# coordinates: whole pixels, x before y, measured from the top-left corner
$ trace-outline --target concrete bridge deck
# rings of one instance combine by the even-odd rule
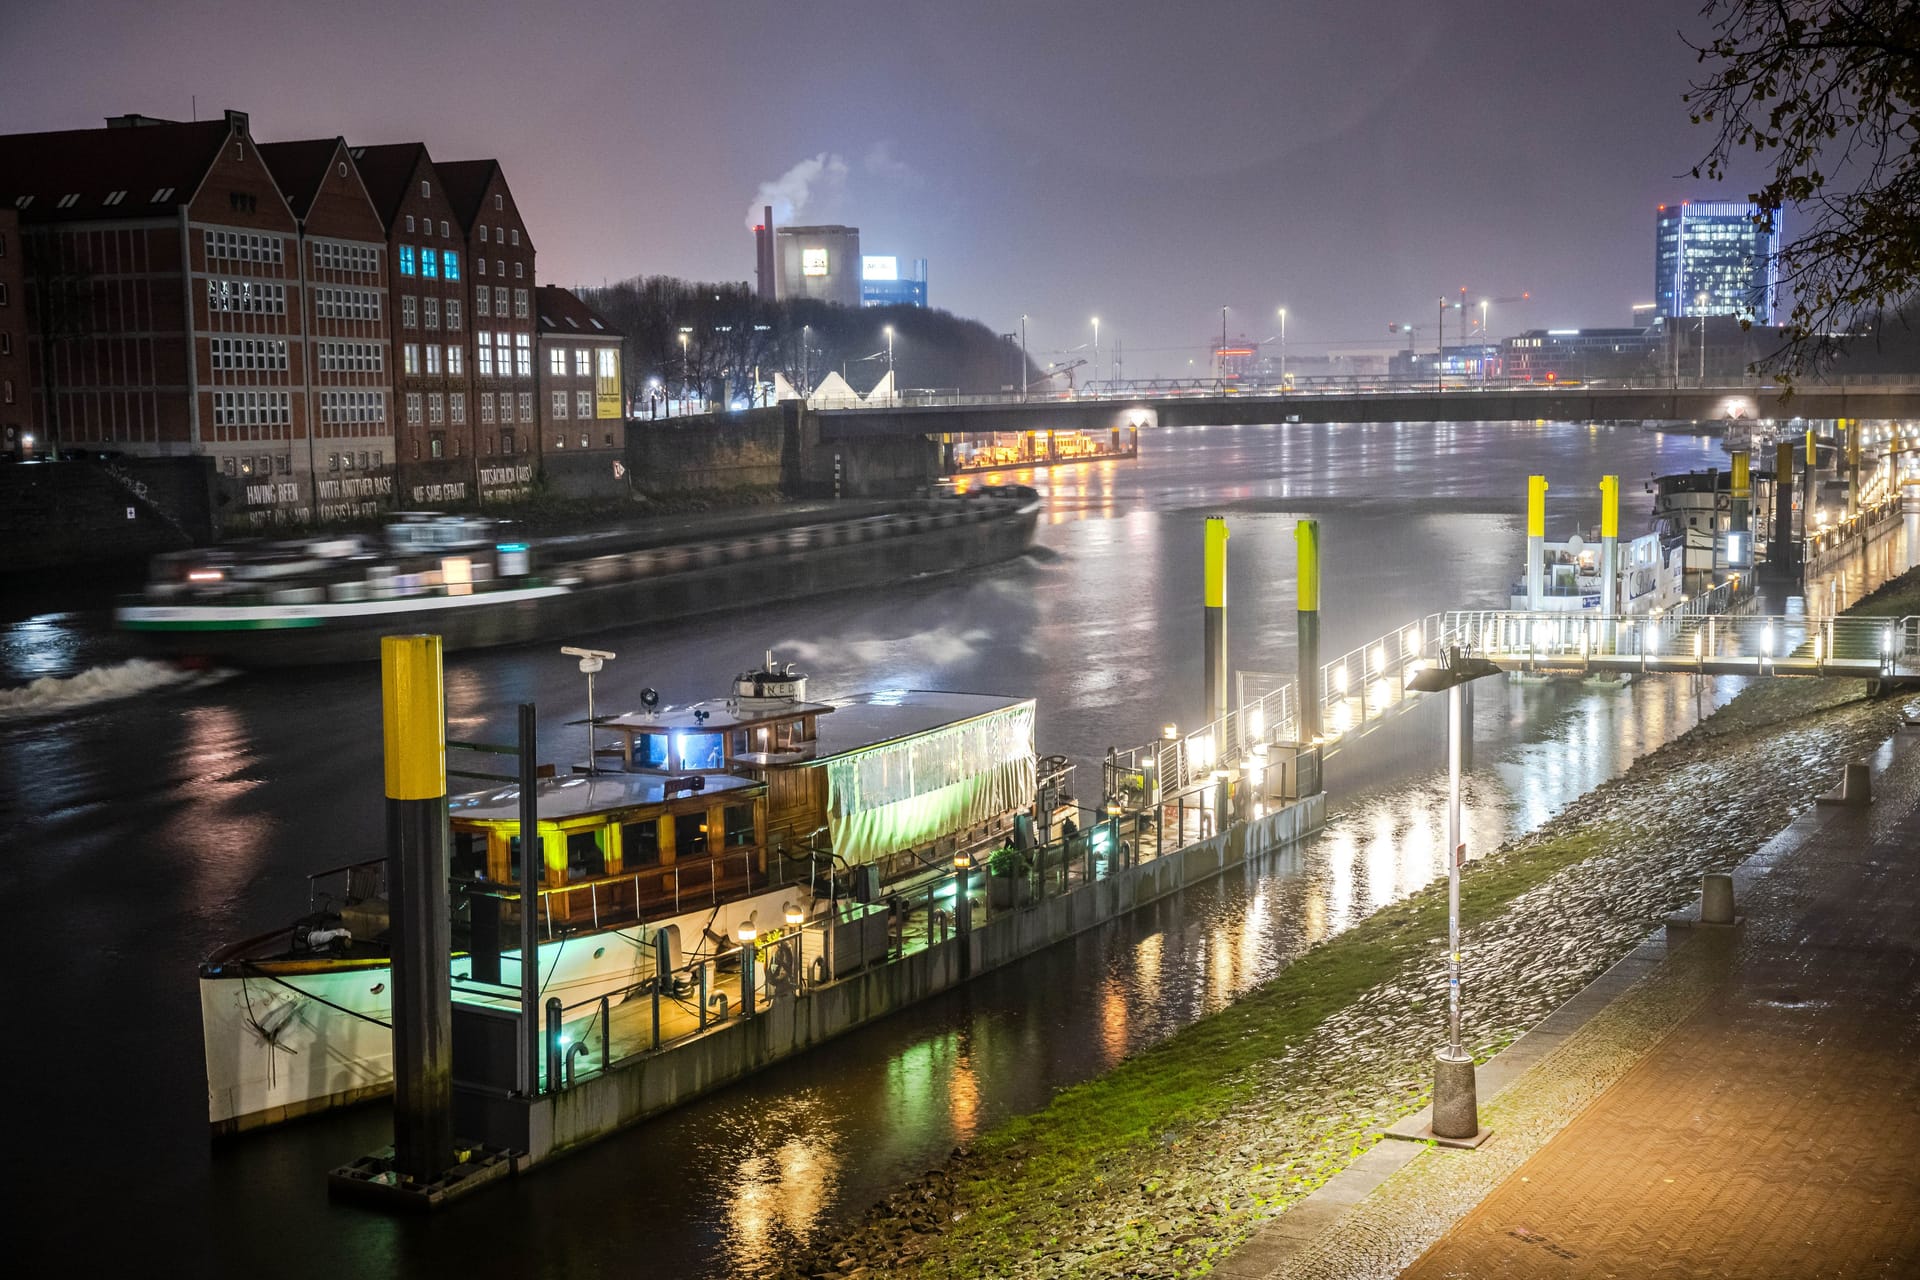
[[[1282,422],[1325,423],[1530,421],[1718,421],[1728,419],[1878,419],[1920,416],[1920,379],[1890,377],[1801,386],[1783,403],[1779,386],[1764,381],[1594,382],[1578,384],[1421,384],[1352,390],[1332,388],[1281,392],[1194,390],[1019,398],[970,396],[904,398],[893,404],[816,410],[823,440],[854,440],[873,437],[1055,430],[1106,430],[1135,426],[1255,425]]]

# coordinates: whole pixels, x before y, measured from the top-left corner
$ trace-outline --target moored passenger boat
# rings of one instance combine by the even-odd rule
[[[737,677],[732,695],[678,707],[651,708],[599,720],[619,747],[597,754],[597,770],[544,777],[537,784],[540,879],[531,902],[538,913],[540,994],[569,1004],[633,990],[655,972],[658,945],[691,960],[725,951],[740,928],[823,921],[850,894],[873,901],[916,872],[950,863],[955,852],[998,841],[1036,795],[1032,700],[991,695],[892,689],[829,702],[806,699],[806,678],[772,664]],[[308,913],[288,926],[224,948],[202,965],[200,983],[211,1126],[216,1134],[237,1132],[384,1093],[391,1087],[390,985],[384,859],[316,875]],[[453,975],[458,984],[520,982],[519,786],[510,784],[450,799]]]

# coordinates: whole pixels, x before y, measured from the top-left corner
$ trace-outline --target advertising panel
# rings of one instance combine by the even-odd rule
[[[597,350],[595,419],[616,419],[622,417],[622,399],[619,363],[619,351],[611,346]]]
[[[868,255],[863,257],[863,279],[871,281],[898,281],[897,257]]]

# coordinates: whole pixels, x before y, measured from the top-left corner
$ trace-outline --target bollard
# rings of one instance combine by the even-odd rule
[[[1436,1139],[1469,1140],[1479,1136],[1475,1066],[1472,1056],[1464,1052],[1456,1057],[1443,1047],[1435,1053],[1431,1130]]]
[[[555,1093],[561,1088],[562,1076],[562,1051],[560,1046],[563,1023],[563,1009],[559,997],[549,997],[545,1004],[546,1022],[546,1054],[547,1090]]]
[[[1725,872],[1710,872],[1703,875],[1700,923],[1704,925],[1733,925],[1736,920],[1732,876]]]
[[[1866,807],[1871,804],[1871,772],[1867,764],[1857,762],[1846,764],[1840,787],[1816,797],[1818,804],[1851,807]]]
[[[1540,611],[1544,606],[1544,564],[1545,496],[1549,487],[1546,477],[1542,475],[1531,475],[1528,479],[1527,530],[1527,609]]]

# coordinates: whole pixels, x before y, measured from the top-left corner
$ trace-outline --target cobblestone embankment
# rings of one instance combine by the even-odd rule
[[[879,1275],[1064,1277],[1205,1275],[1215,1261],[1373,1144],[1381,1128],[1424,1104],[1429,1064],[1443,1014],[1444,882],[1317,946],[1261,988],[1089,1083],[1062,1092],[1043,1112],[1011,1122],[876,1205],[858,1225],[773,1272],[786,1277]],[[1900,723],[1901,699],[1870,699],[1862,681],[1782,681],[1748,690],[1720,713],[1470,869],[1463,895],[1467,1038],[1484,1061],[1606,969],[1697,888],[1701,872],[1741,861],[1833,784],[1842,762],[1871,753]]]

